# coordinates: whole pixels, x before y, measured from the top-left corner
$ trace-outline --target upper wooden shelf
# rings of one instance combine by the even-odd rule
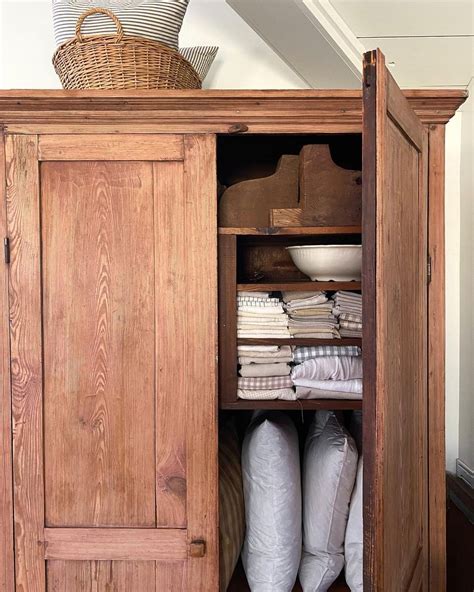
[[[340,226],[336,227],[277,227],[255,228],[241,228],[219,227],[219,234],[224,235],[234,235],[271,236],[275,235],[282,236],[286,235],[290,236],[297,235],[320,235],[361,234],[362,230],[361,226]]]
[[[326,339],[322,338],[299,338],[295,337],[289,338],[282,338],[274,337],[272,338],[239,338],[237,341],[239,345],[283,345],[306,346],[335,345],[335,346],[350,345],[362,346],[362,338],[330,338]]]
[[[232,403],[228,402],[220,402],[219,408],[229,410],[246,410],[259,409],[282,410],[316,410],[320,409],[339,410],[349,410],[362,409],[363,403],[361,399],[299,399],[294,401],[278,400],[253,400],[239,399]]]
[[[361,291],[361,282],[352,281],[346,282],[329,281],[325,282],[309,281],[278,282],[265,282],[242,283],[237,284],[237,291],[313,291],[336,291],[340,290],[351,291]]]

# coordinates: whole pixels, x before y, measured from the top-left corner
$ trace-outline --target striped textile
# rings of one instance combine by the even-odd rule
[[[180,54],[191,64],[202,82],[206,77],[217,54],[219,48],[215,46],[199,46],[195,47],[188,47],[179,49]]]
[[[363,327],[362,323],[349,321],[344,321],[344,320],[340,322],[340,325],[341,329],[351,329],[359,331],[361,331]]]
[[[178,37],[187,8],[189,0],[53,0],[53,21],[56,44],[60,45],[74,37],[77,20],[86,10],[96,7],[111,9],[119,19],[126,35],[138,36],[162,43],[178,50]],[[84,34],[115,34],[116,26],[110,18],[104,15],[98,14],[90,16],[86,19],[81,29]]]
[[[297,364],[313,358],[324,356],[360,356],[362,352],[360,348],[356,346],[344,346],[323,345],[319,346],[297,347],[294,352],[294,360]]]
[[[219,542],[220,552],[220,592],[226,592],[240,554],[244,539],[245,529],[245,516],[241,464],[241,454],[238,436],[233,422],[229,421],[221,427],[219,442],[219,516],[220,524],[219,528],[220,538]]]
[[[348,321],[362,324],[362,316],[350,313],[344,313],[340,314],[339,319],[341,321]]]
[[[238,377],[238,388],[245,390],[267,390],[291,388],[294,384],[289,376],[279,376],[275,377]]]
[[[238,398],[248,400],[273,400],[277,399],[284,400],[296,400],[296,396],[294,388],[284,388],[282,389],[270,389],[264,390],[238,389],[237,392]]]

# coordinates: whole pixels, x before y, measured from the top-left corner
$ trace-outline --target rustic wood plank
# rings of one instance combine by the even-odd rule
[[[103,160],[142,161],[169,161],[182,160],[184,151],[182,135],[161,134],[157,135],[123,134],[119,136],[112,134],[83,134],[81,135],[40,135],[39,140],[39,160],[44,161],[99,161]]]
[[[43,533],[46,544],[46,559],[77,560],[168,561],[181,561],[185,559],[187,554],[186,531],[182,529],[157,529],[147,528],[133,529],[111,528],[46,528]]]
[[[363,400],[359,400],[321,399],[310,400],[302,399],[295,401],[273,400],[248,400],[239,399],[231,403],[221,402],[220,407],[222,409],[238,411],[239,410],[265,409],[278,410],[291,410],[295,411],[324,409],[337,410],[351,410],[362,409],[363,405]]]
[[[76,561],[51,560],[47,562],[47,592],[72,592],[78,590],[82,592],[109,592],[130,591],[154,592],[160,590],[155,588],[155,561]]]
[[[415,145],[420,153],[423,149],[423,127],[420,120],[410,106],[406,98],[402,93],[390,72],[387,72],[387,111],[389,115],[396,123],[399,128],[402,129],[408,139]]]
[[[306,227],[299,226],[295,227],[276,227],[254,228],[231,228],[219,227],[219,235],[260,235],[264,236],[281,235],[327,235],[350,234],[361,234],[361,226],[318,227]]]
[[[187,472],[188,494],[187,505],[188,527],[188,541],[203,540],[206,545],[205,557],[200,558],[188,557],[187,578],[196,590],[217,590],[219,574],[218,565],[218,509],[217,424],[217,215],[216,182],[216,149],[214,136],[198,135],[185,138],[185,155],[186,171],[185,182],[186,202],[185,235],[189,248],[185,264],[190,277],[200,280],[189,282],[183,314],[187,316],[188,334],[192,336],[194,347],[189,349],[186,367],[182,370],[186,373],[187,427]]]
[[[237,288],[236,284],[237,266],[237,243],[235,235],[221,235],[218,240],[219,250],[219,357],[219,396],[221,405],[229,404],[237,401]]]
[[[428,248],[431,259],[432,278],[428,288],[428,388],[429,396],[428,419],[429,455],[429,502],[430,576],[429,589],[433,592],[444,592],[446,585],[446,491],[445,456],[445,280],[445,215],[444,211],[445,159],[445,126],[433,126],[429,132],[429,157]]]
[[[152,163],[100,162],[50,162],[41,164],[43,267],[44,400],[46,520],[47,526],[155,526],[154,379],[154,291]]]
[[[156,592],[188,592],[191,586],[188,587],[186,580],[186,573],[185,562],[156,562]]]
[[[356,338],[326,339],[320,338],[240,338],[238,341],[238,345],[287,345],[304,346],[333,345],[337,346],[346,345],[356,345],[360,347],[362,346],[362,338]]]
[[[1,368],[0,391],[0,432],[1,436],[0,469],[0,536],[0,591],[5,592],[14,592],[14,569],[13,507],[12,456],[11,392],[10,377],[10,346],[8,312],[8,265],[3,265],[0,274],[0,309],[2,316],[2,321],[0,325],[0,364]],[[5,168],[5,151],[4,136],[0,134],[0,237],[8,237],[5,187],[6,183]]]
[[[176,133],[227,133],[236,124],[245,124],[249,133],[297,133],[360,132],[362,128],[362,109],[361,92],[357,90],[259,90],[142,91],[64,91],[56,90],[0,91],[0,121],[6,124],[9,132],[36,133],[51,131],[68,134],[84,132],[91,126],[100,126],[102,133],[124,131],[124,127],[132,133],[147,127],[150,133],[170,131]],[[432,90],[403,91],[411,106],[424,123],[446,123],[468,95],[465,90],[450,89]]]
[[[389,84],[382,54],[377,51],[366,54],[364,75],[366,126],[364,133],[364,236],[365,252],[363,266],[364,324],[364,484],[365,571],[364,590],[391,590],[395,581],[398,589],[407,590],[411,584],[415,567],[420,554],[424,563],[425,545],[427,435],[426,408],[426,232],[425,149],[416,149],[416,135],[420,129],[418,123],[413,131],[414,139],[407,137],[409,116],[405,116],[400,126],[388,111],[388,93],[401,92]],[[400,495],[387,497],[389,491],[398,491]]]
[[[314,282],[295,281],[291,282],[276,282],[268,283],[264,282],[246,283],[241,283],[237,284],[237,290],[242,291],[322,291],[332,291],[345,290],[357,292],[361,290],[361,282],[341,282],[337,281],[321,282],[316,281]]]
[[[42,546],[44,523],[43,436],[43,415],[41,323],[40,231],[39,182],[37,155],[37,137],[8,136],[6,142],[7,184],[7,211],[8,229],[11,245],[10,282],[9,294],[10,316],[12,410],[14,430],[13,447],[13,468],[15,517],[16,589],[32,592],[44,592],[45,586],[44,550]]]
[[[156,502],[157,526],[172,527],[186,527],[186,422],[182,420],[186,415],[186,373],[178,369],[187,365],[188,339],[186,328],[187,319],[183,309],[188,290],[190,277],[184,264],[188,250],[188,242],[183,234],[185,210],[184,173],[183,163],[154,163],[154,194],[156,285],[155,311],[156,385]]]

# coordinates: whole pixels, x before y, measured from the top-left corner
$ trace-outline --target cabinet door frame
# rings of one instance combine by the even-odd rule
[[[383,54],[376,50],[364,55],[363,214],[364,259],[363,263],[364,341],[364,586],[367,590],[401,590],[415,592],[428,589],[429,573],[429,516],[428,359],[428,132],[411,108],[386,67]],[[416,183],[407,183],[405,191],[417,193],[413,202],[404,202],[403,166],[409,167],[406,173],[415,175]],[[415,312],[411,318],[413,325],[407,326],[401,306],[410,306]],[[399,267],[408,271],[390,284],[391,278]],[[405,472],[404,488],[395,493],[392,489],[402,482],[400,472]],[[405,208],[413,208],[412,217],[403,219]],[[407,261],[401,261],[403,253],[398,244],[406,246]],[[414,301],[409,303],[406,298],[413,286]],[[403,533],[414,537],[403,545]],[[405,242],[402,223],[408,228]],[[405,444],[406,458],[400,455]],[[404,290],[405,301],[398,295]],[[387,341],[392,333],[396,340]]]
[[[15,425],[11,441],[10,428],[4,431],[5,441],[13,444],[12,455],[2,455],[13,472],[12,495],[15,511],[5,503],[1,507],[10,521],[23,516],[27,529],[21,527],[21,519],[15,529],[6,527],[4,535],[21,550],[15,573],[16,584],[31,592],[44,592],[46,584],[45,559],[66,560],[151,560],[165,567],[156,583],[160,590],[178,583],[184,592],[188,582],[218,586],[217,493],[217,380],[216,369],[217,347],[217,206],[215,196],[215,136],[211,134],[182,135],[98,134],[74,135],[9,135],[6,139],[6,199],[2,204],[2,213],[6,213],[6,225],[11,244],[12,259],[1,279],[9,277],[9,304],[3,310],[8,312],[11,329],[1,332],[3,352],[5,339],[11,334],[10,355],[2,356],[2,362],[9,370],[3,380],[6,392],[11,391],[7,379],[12,376],[11,395],[12,415]],[[187,271],[193,270],[196,282],[190,284],[183,313],[188,338],[200,346],[188,348],[182,382],[185,393],[186,430],[183,436],[186,458],[185,525],[169,528],[158,520],[155,529],[125,528],[46,528],[44,514],[43,441],[42,384],[42,319],[40,217],[40,162],[51,161],[151,161],[163,164],[168,172],[165,176],[171,178],[179,160],[183,177],[181,211],[176,215],[172,199],[162,201],[155,212],[155,224],[173,221],[180,224],[183,233],[178,238],[185,246]],[[10,579],[3,589],[13,589],[12,557],[5,557],[5,571]],[[157,270],[163,281],[172,283],[172,275],[177,270],[168,270],[161,260],[161,268]],[[2,399],[2,412],[8,413],[10,399]],[[167,240],[162,232],[159,238],[155,225],[155,240]],[[6,553],[13,553],[13,545],[5,544]],[[203,357],[206,361],[206,373],[201,370]],[[11,479],[5,479],[5,488],[12,485]],[[25,323],[16,323],[23,313]],[[2,290],[2,304],[8,295]],[[171,397],[166,397],[165,404],[171,404]],[[167,434],[174,433],[169,425]]]

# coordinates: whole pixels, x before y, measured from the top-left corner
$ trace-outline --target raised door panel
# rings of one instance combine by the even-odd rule
[[[428,547],[427,538],[428,503],[427,494],[427,248],[427,135],[385,67],[383,56],[378,51],[366,54],[364,68],[364,262],[363,266],[364,306],[364,396],[364,442],[365,590],[414,591],[427,590]]]
[[[86,143],[67,136],[49,137],[8,136],[6,148],[8,229],[11,243],[10,303],[16,575],[16,588],[25,592],[102,590],[181,591],[217,589],[216,299],[216,242],[215,149],[213,136],[121,137],[116,151],[112,137],[96,136],[89,156]],[[148,140],[152,157],[145,155]],[[203,548],[204,555],[192,551]]]

